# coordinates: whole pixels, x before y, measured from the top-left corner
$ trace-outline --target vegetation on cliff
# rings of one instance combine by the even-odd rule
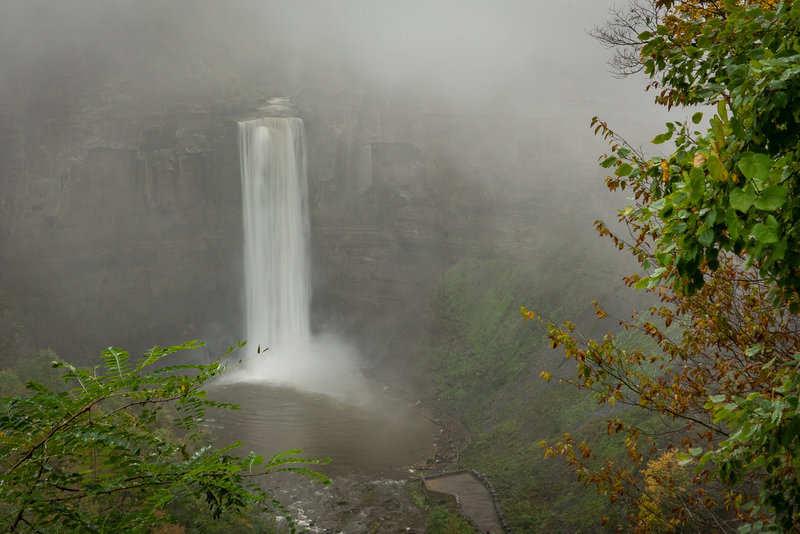
[[[617,454],[621,440],[606,436],[603,414],[590,394],[578,392],[566,384],[548,383],[538,378],[541,371],[557,369],[567,376],[569,364],[559,352],[549,349],[545,327],[533,329],[518,316],[519,303],[526,300],[538,302],[557,318],[581,314],[591,317],[591,308],[584,310],[581,304],[595,292],[594,279],[575,280],[564,267],[581,259],[581,243],[575,243],[574,255],[562,247],[563,257],[549,253],[549,244],[539,246],[537,261],[521,266],[511,257],[488,260],[465,260],[454,265],[443,274],[430,305],[431,332],[419,346],[412,361],[420,382],[427,388],[427,399],[442,409],[458,416],[470,433],[469,444],[455,456],[443,453],[438,460],[453,468],[474,469],[486,475],[497,492],[505,517],[515,532],[524,532],[590,529],[597,525],[592,512],[609,509],[607,503],[593,491],[570,483],[570,474],[566,466],[544,460],[537,442],[544,439],[557,439],[565,429],[589,439],[602,441],[609,456]],[[616,288],[609,285],[598,297],[613,298]]]

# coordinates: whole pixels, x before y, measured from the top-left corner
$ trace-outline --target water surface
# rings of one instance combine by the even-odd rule
[[[213,387],[209,393],[214,399],[240,404],[242,409],[208,413],[209,425],[225,444],[238,440],[244,441],[246,450],[267,456],[291,449],[302,449],[305,457],[331,458],[331,463],[319,469],[329,475],[359,472],[372,477],[393,474],[409,466],[418,465],[433,456],[432,438],[437,429],[434,424],[423,416],[414,403],[388,396],[377,386],[355,393],[349,398],[337,397],[264,383],[233,383]]]

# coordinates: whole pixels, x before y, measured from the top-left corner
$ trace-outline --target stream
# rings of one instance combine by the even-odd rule
[[[312,483],[300,476],[285,474],[267,477],[264,483],[289,510],[299,525],[298,532],[321,533],[424,532],[424,517],[411,500],[407,485],[408,478],[416,475],[412,466],[421,464],[434,455],[433,438],[439,428],[422,414],[416,404],[388,395],[386,389],[366,381],[357,390],[337,397],[266,383],[244,382],[213,386],[209,392],[216,400],[238,403],[242,409],[208,414],[208,425],[218,437],[220,446],[239,440],[246,442],[241,454],[252,451],[267,456],[293,449],[303,449],[302,457],[332,459],[329,464],[310,467],[329,476],[333,483],[330,487]]]

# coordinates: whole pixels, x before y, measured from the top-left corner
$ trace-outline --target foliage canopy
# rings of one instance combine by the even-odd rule
[[[600,164],[613,172],[605,181],[611,190],[628,190],[633,202],[618,213],[631,238],[622,238],[598,220],[597,230],[634,254],[645,272],[627,277],[628,284],[655,294],[662,302],[649,310],[649,316],[621,322],[625,328],[641,331],[660,345],[656,353],[622,347],[610,333],[601,340],[584,340],[572,325],[548,324],[553,347],[562,346],[577,363],[577,386],[594,390],[601,402],[639,406],[661,427],[658,431],[624,416],[609,421],[609,433],[624,432],[631,465],[594,465],[592,448],[569,437],[554,445],[544,444],[549,456],[566,456],[583,481],[594,483],[614,499],[631,499],[630,526],[640,532],[675,531],[685,527],[712,531],[796,531],[800,526],[800,282],[800,163],[800,3],[772,0],[633,0],[629,13],[614,11],[611,30],[592,32],[609,44],[626,47],[627,66],[634,72],[633,56],[650,79],[648,88],[656,91],[655,103],[668,106],[714,105],[706,124],[698,110],[687,123],[669,122],[653,144],[675,143],[669,155],[648,157],[595,117],[591,125],[612,144]],[[523,307],[522,312],[529,320],[539,316]],[[654,479],[670,491],[654,491]]]
[[[139,362],[131,361],[127,352],[112,347],[103,352],[103,371],[78,368],[62,361],[53,364],[63,370],[63,379],[75,388],[59,392],[32,381],[26,385],[33,395],[4,398],[0,407],[0,504],[4,531],[61,532],[150,532],[157,524],[171,521],[168,505],[180,500],[199,510],[207,510],[213,518],[255,506],[267,513],[282,513],[294,526],[283,507],[255,482],[260,476],[281,471],[293,471],[329,483],[326,478],[299,465],[321,462],[296,456],[300,451],[289,451],[267,458],[251,453],[241,458],[234,453],[241,441],[219,449],[210,445],[201,425],[207,408],[231,409],[237,406],[208,399],[203,386],[225,371],[225,365],[217,361],[207,365],[165,365],[165,358],[177,352],[201,346],[195,341],[176,346],[151,348]]]

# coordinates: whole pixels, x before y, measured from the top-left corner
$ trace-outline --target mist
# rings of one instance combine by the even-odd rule
[[[612,110],[623,117],[641,114],[652,101],[635,84],[619,82],[608,76],[605,63],[611,53],[586,34],[586,29],[603,22],[612,2],[571,0],[558,3],[540,1],[458,2],[453,0],[392,2],[363,0],[286,2],[242,0],[222,4],[206,0],[165,2],[80,0],[63,2],[11,0],[2,5],[2,83],[7,88],[22,80],[35,79],[49,70],[64,70],[73,65],[83,66],[95,82],[122,76],[136,83],[137,89],[158,92],[164,98],[202,92],[195,82],[211,82],[192,70],[225,65],[230,72],[277,60],[292,64],[283,83],[288,90],[299,72],[312,67],[350,77],[350,84],[369,83],[389,88],[410,88],[427,96],[445,99],[453,106],[483,106],[490,110],[519,112],[529,116],[576,115],[587,112],[603,115]]]
[[[595,115],[636,146],[647,146],[664,121],[684,117],[657,109],[641,75],[618,81],[607,72],[612,52],[593,40],[586,30],[604,22],[615,0],[284,0],[4,0],[0,5],[0,333],[11,341],[0,345],[0,367],[13,365],[44,347],[67,359],[90,363],[104,346],[122,346],[134,352],[195,338],[208,340],[208,353],[186,357],[210,361],[248,335],[238,122],[263,116],[266,103],[284,98],[304,124],[307,141],[308,263],[307,301],[309,335],[274,347],[271,340],[249,340],[221,387],[236,394],[238,383],[257,400],[264,384],[320,393],[333,405],[341,401],[368,407],[384,396],[398,401],[402,418],[440,424],[429,468],[456,464],[470,432],[478,439],[494,439],[498,418],[518,411],[527,417],[504,427],[558,434],[564,402],[549,386],[533,385],[541,370],[563,365],[536,326],[520,325],[519,305],[549,312],[556,320],[592,317],[589,299],[604,299],[606,308],[626,315],[637,301],[619,280],[637,264],[594,235],[593,222],[602,218],[613,226],[617,210],[630,202],[623,194],[609,194],[598,164],[608,145],[589,128]],[[313,423],[287,432],[291,439],[309,440],[322,455],[326,445]],[[241,423],[242,429],[268,439],[269,420]],[[385,477],[386,461],[378,453],[369,476]],[[427,425],[409,438],[427,446]],[[470,428],[453,438],[447,420]],[[353,456],[373,454],[363,442]],[[524,435],[527,444],[549,437]]]
[[[352,209],[380,186],[364,169],[374,164],[377,143],[407,143],[422,156],[410,155],[403,172],[419,173],[421,187],[399,192],[399,198],[432,196],[437,207],[425,216],[435,219],[401,232],[432,232],[444,240],[466,225],[476,241],[495,242],[494,251],[517,255],[520,263],[541,261],[542,251],[588,241],[594,219],[614,220],[614,210],[627,202],[624,197],[605,194],[597,161],[606,148],[588,126],[595,115],[625,134],[634,145],[644,143],[666,115],[655,108],[642,80],[617,80],[608,75],[606,61],[612,53],[591,39],[586,30],[604,20],[612,2],[577,0],[559,2],[508,0],[488,3],[480,1],[234,1],[28,0],[4,2],[0,10],[0,100],[3,118],[5,195],[0,214],[10,222],[26,212],[45,226],[8,222],[5,233],[6,263],[14,265],[2,282],[24,299],[36,293],[47,318],[33,321],[47,344],[78,353],[107,342],[140,344],[139,337],[172,338],[176,335],[225,338],[221,345],[241,337],[242,293],[238,239],[229,235],[238,210],[232,186],[219,184],[231,169],[201,180],[212,196],[230,195],[214,215],[194,211],[198,221],[213,222],[214,239],[185,245],[181,257],[208,263],[195,251],[225,243],[204,270],[204,284],[174,291],[153,279],[181,278],[180,268],[166,275],[160,262],[171,262],[162,228],[187,218],[175,211],[173,223],[158,222],[178,202],[208,206],[216,200],[201,195],[181,202],[181,185],[137,185],[115,168],[124,191],[143,200],[150,226],[131,222],[142,214],[139,207],[117,209],[102,205],[102,191],[92,200],[69,200],[80,188],[79,172],[108,173],[110,163],[96,164],[97,170],[76,171],[91,151],[132,149],[130,165],[145,178],[163,172],[179,174],[187,184],[198,178],[187,155],[208,149],[220,153],[206,133],[189,133],[176,154],[165,152],[167,142],[199,124],[186,115],[222,117],[251,116],[272,97],[290,97],[309,128],[309,173],[313,235],[314,329],[341,332],[350,341],[372,326],[391,329],[399,322],[387,307],[400,304],[399,295],[363,296],[349,308],[337,302],[336,270],[323,255],[339,254],[337,246],[325,249],[331,211],[337,228],[349,228],[379,214]],[[137,252],[132,259],[102,259],[104,274],[85,278],[83,286],[90,287],[99,279],[118,288],[112,298],[102,291],[90,299],[64,296],[64,304],[51,302],[53,290],[79,277],[97,249],[128,251],[131,240],[144,253],[163,257],[154,264]],[[451,245],[437,250],[427,237],[401,268],[425,282],[405,297],[421,300],[431,278],[467,253]],[[595,266],[579,260],[573,268],[586,275],[603,274],[598,285],[610,285],[630,260],[604,253]],[[130,233],[87,238],[109,216]],[[484,204],[465,209],[449,192],[466,189]],[[360,352],[386,353],[377,341],[361,344]],[[121,279],[137,280],[135,304]],[[370,284],[391,284],[373,268]],[[211,284],[224,289],[210,298],[202,295]],[[91,332],[73,344],[64,341],[80,331]],[[53,264],[30,269],[42,257],[51,257]],[[198,237],[189,222],[180,235]],[[381,318],[359,327],[363,314]],[[81,260],[61,261],[60,254],[75,258],[83,246]],[[475,253],[487,255],[484,245],[469,245]],[[171,309],[175,301],[186,300],[185,310]],[[101,331],[110,332],[112,339],[99,341]],[[114,302],[113,318],[102,308]],[[360,263],[376,261],[370,252]],[[148,154],[167,160],[151,163]],[[363,310],[349,318],[353,305]],[[149,234],[162,236],[152,245]],[[90,316],[99,302],[96,321]]]
[[[137,348],[183,336],[219,339],[219,347],[243,337],[240,237],[232,237],[240,205],[229,177],[238,173],[208,132],[196,130],[198,122],[253,115],[273,97],[290,97],[309,130],[309,182],[312,216],[313,326],[316,332],[338,332],[353,348],[355,365],[384,358],[395,338],[358,341],[365,330],[402,331],[403,315],[419,315],[407,303],[423,300],[437,274],[464,257],[512,254],[519,264],[545,264],[543,253],[599,257],[593,265],[579,258],[572,267],[579,276],[598,276],[598,286],[612,286],[630,260],[610,253],[590,238],[594,219],[614,220],[614,209],[625,206],[626,198],[605,193],[597,160],[607,147],[588,127],[596,115],[640,145],[664,119],[643,89],[644,80],[616,80],[606,72],[610,52],[592,39],[585,30],[603,21],[612,3],[597,0],[543,1],[334,1],[96,0],[11,0],[0,6],[0,99],[7,152],[2,158],[6,193],[0,211],[5,221],[6,274],[2,283],[20,298],[38,301],[42,316],[33,326],[47,344],[70,353],[84,353],[104,344],[131,344]],[[423,235],[409,252],[401,242],[395,259],[413,286],[398,285],[367,244],[359,243],[343,262],[342,231],[368,223],[384,229],[393,227],[392,218],[412,218],[395,236]],[[374,171],[379,146],[408,147],[407,161],[386,160],[387,169],[402,169],[402,180],[389,170],[384,178],[402,189],[366,208],[363,199],[387,194]],[[184,277],[182,261],[202,264],[202,280],[178,289],[172,281]],[[80,164],[93,152],[120,151],[119,163],[99,162],[84,171]],[[118,175],[119,186],[81,186],[86,171],[104,181]],[[411,196],[433,204],[424,214],[403,212]],[[114,192],[139,199],[119,209],[103,201]],[[119,229],[102,237],[93,234],[111,218]],[[467,227],[471,242],[442,245]],[[72,283],[85,289],[81,297],[57,294]],[[205,163],[190,158],[197,153],[217,154]],[[462,194],[483,200],[475,205],[458,200]],[[168,152],[168,144],[181,135],[178,151]],[[169,243],[179,241],[185,250],[168,252]],[[159,175],[184,177],[169,185]],[[227,131],[227,144],[235,144],[235,133]],[[95,189],[88,200],[80,187]]]

